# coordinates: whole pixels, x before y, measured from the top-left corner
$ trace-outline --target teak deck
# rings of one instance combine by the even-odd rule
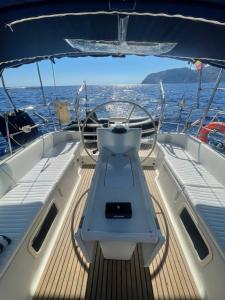
[[[165,243],[149,268],[143,268],[141,252],[138,246],[130,262],[128,261],[104,260],[99,246],[96,248],[95,259],[94,263],[90,264],[86,263],[82,254],[78,248],[74,250],[71,238],[71,225],[72,211],[76,208],[76,217],[75,226],[78,226],[85,200],[84,196],[78,204],[78,200],[90,185],[91,180],[94,170],[89,167],[82,169],[82,179],[79,186],[78,191],[68,215],[59,235],[58,239],[50,257],[34,297],[35,300],[72,299],[161,299],[200,299],[189,269],[186,262],[165,211],[161,198],[154,181],[155,171],[150,168],[144,170],[148,186],[152,196],[158,220],[163,234],[166,239]]]

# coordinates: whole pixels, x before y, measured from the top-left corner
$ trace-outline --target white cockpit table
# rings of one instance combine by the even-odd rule
[[[141,130],[125,128],[122,131],[115,128],[102,128],[97,130],[98,140],[98,147],[100,152],[90,190],[87,199],[80,225],[75,235],[76,240],[87,260],[91,263],[93,256],[94,248],[97,242],[99,242],[103,255],[107,259],[129,260],[134,252],[137,243],[141,244],[143,253],[144,265],[148,266],[164,241],[159,228],[154,210],[139,158],[138,151],[140,146]],[[117,209],[121,209],[125,205],[125,209],[131,207],[131,212],[130,210],[117,214]],[[108,204],[115,209],[111,212],[105,211]]]

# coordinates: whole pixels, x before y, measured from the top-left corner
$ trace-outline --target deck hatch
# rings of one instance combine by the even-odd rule
[[[209,252],[208,248],[198,229],[195,224],[186,208],[184,208],[181,213],[180,216],[180,218],[189,236],[198,255],[201,260],[205,259],[208,256]]]
[[[56,217],[58,212],[58,210],[55,204],[53,203],[46,216],[39,230],[32,243],[33,250],[34,249],[37,253],[39,251],[50,229],[52,224]]]

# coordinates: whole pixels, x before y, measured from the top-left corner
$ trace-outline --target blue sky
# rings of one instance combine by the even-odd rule
[[[81,84],[83,80],[87,80],[87,84],[134,84],[139,83],[150,73],[158,72],[167,69],[183,67],[187,66],[187,62],[180,61],[172,59],[165,58],[133,56],[128,56],[125,58],[114,58],[110,57],[96,58],[91,57],[81,58],[65,58],[56,60],[56,64],[54,65],[56,81],[56,85],[72,85]],[[39,85],[37,72],[35,64],[29,64],[13,69],[7,69],[4,73],[5,82],[7,86],[35,86]],[[44,85],[53,85],[53,80],[50,61],[41,61],[39,64],[43,82]]]

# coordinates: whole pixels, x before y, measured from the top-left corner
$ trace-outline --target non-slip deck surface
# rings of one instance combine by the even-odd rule
[[[70,233],[72,210],[76,208],[76,219],[75,226],[78,226],[83,207],[85,200],[85,196],[78,202],[81,195],[88,189],[94,171],[90,168],[84,168],[82,171],[82,180],[79,186],[78,191],[51,255],[40,282],[34,300],[73,299],[159,299],[200,299],[198,294],[189,269],[187,265],[170,224],[167,218],[163,204],[158,191],[154,182],[155,173],[153,169],[145,169],[144,173],[151,193],[154,200],[154,204],[158,220],[163,234],[166,238],[166,242],[154,260],[149,268],[143,268],[141,252],[138,246],[131,261],[122,261],[104,260],[99,247],[97,247],[95,255],[95,261],[91,265],[87,264],[78,248],[74,250]]]

